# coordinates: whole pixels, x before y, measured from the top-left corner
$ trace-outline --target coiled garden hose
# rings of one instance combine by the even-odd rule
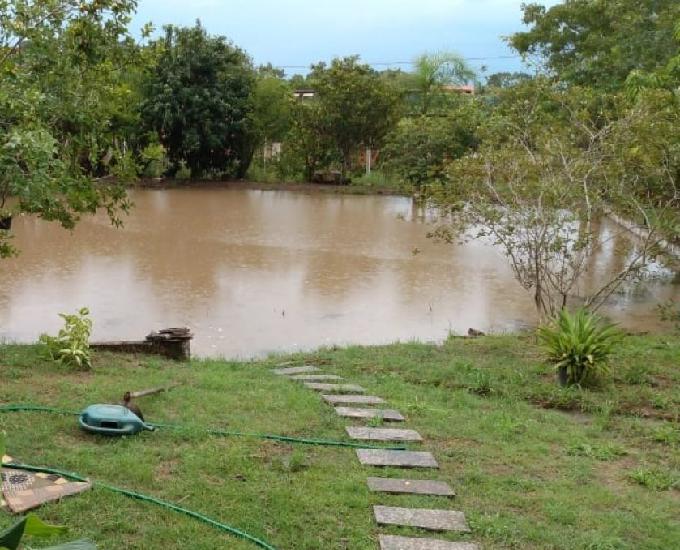
[[[228,437],[247,437],[271,440],[294,444],[355,448],[364,449],[393,450],[406,450],[407,448],[403,446],[392,446],[386,447],[343,441],[308,438],[301,438],[283,435],[247,432],[234,431],[206,428],[200,428],[206,433],[210,435]],[[12,404],[0,406],[0,413],[19,412],[45,412],[54,414],[71,415],[80,416],[81,412],[38,405],[28,404]],[[150,426],[157,428],[164,428],[180,430],[183,429],[193,429],[193,426],[163,423],[146,423]]]
[[[245,532],[210,518],[202,514],[154,497],[114,486],[101,482],[90,480],[76,473],[45,467],[41,467],[17,463],[6,463],[2,465],[5,468],[24,470],[32,472],[58,475],[64,478],[81,482],[91,481],[93,487],[97,487],[126,496],[126,497],[154,504],[159,506],[188,516],[205,523],[225,532],[253,543],[257,546],[266,550],[277,550],[271,544]]]

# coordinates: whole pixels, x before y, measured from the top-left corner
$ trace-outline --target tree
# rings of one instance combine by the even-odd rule
[[[293,100],[289,84],[280,78],[266,74],[257,79],[252,92],[252,109],[250,125],[253,147],[258,148],[268,141],[281,141],[287,134],[291,126]]]
[[[343,177],[351,168],[352,155],[362,147],[378,147],[384,137],[394,126],[398,118],[399,97],[397,91],[381,78],[379,74],[369,66],[359,63],[358,57],[348,57],[341,59],[334,59],[329,67],[322,63],[312,67],[309,79],[317,94],[318,114],[322,119],[314,124],[320,123],[325,126],[327,135],[331,138],[342,158],[342,167]]]
[[[157,64],[149,78],[142,107],[142,116],[147,128],[158,133],[161,144],[167,149],[169,157],[177,168],[184,161],[195,176],[215,171],[231,176],[243,177],[252,158],[253,148],[249,124],[252,107],[250,97],[255,78],[251,63],[246,54],[222,37],[210,37],[199,22],[193,28],[181,28],[170,25],[165,27],[165,37],[159,40],[161,51]]]
[[[117,108],[122,105],[128,88],[119,76],[134,46],[126,31],[130,11],[136,6],[134,0],[45,0],[37,1],[1,0],[0,5],[0,219],[19,212],[35,214],[49,221],[55,220],[67,228],[73,228],[82,214],[93,213],[101,206],[106,209],[113,223],[120,224],[119,213],[129,207],[124,188],[119,185],[125,177],[134,175],[134,164],[117,141],[114,122]],[[0,258],[15,253],[9,231],[0,230]],[[118,176],[118,183],[107,177]]]
[[[321,103],[317,101],[298,101],[292,107],[292,122],[290,131],[287,138],[283,153],[284,158],[292,158],[295,166],[302,166],[303,177],[305,181],[311,182],[315,171],[322,166],[327,166],[337,159],[337,153]]]
[[[427,114],[436,104],[438,99],[441,104],[441,101],[451,94],[446,87],[459,86],[468,83],[475,79],[475,73],[467,64],[461,56],[452,52],[437,52],[435,53],[425,53],[419,56],[415,60],[412,80],[416,94],[416,104],[420,114]]]
[[[474,149],[478,144],[476,132],[480,117],[481,111],[476,102],[470,97],[460,97],[458,105],[449,109],[443,116],[430,116],[404,117],[386,138],[381,154],[383,165],[388,171],[395,173],[412,185],[419,188],[429,183],[440,182],[446,179],[446,169],[449,163]]]
[[[522,72],[498,72],[492,74],[487,77],[485,85],[490,88],[508,88],[514,86],[531,79],[532,75]]]
[[[666,142],[678,114],[653,104],[629,110],[623,98],[613,98],[608,113],[601,109],[599,119],[591,111],[597,91],[574,88],[565,91],[542,78],[506,91],[502,103],[482,130],[482,144],[478,151],[450,165],[449,181],[433,194],[435,202],[451,215],[449,223],[442,225],[434,234],[449,241],[463,235],[485,240],[499,247],[507,257],[517,281],[532,294],[538,313],[543,316],[553,315],[575,299],[595,309],[603,304],[623,282],[642,273],[650,260],[660,251],[665,240],[678,235],[677,198],[661,200],[654,194],[645,194],[645,173],[653,168],[652,181],[663,175],[669,188],[676,189],[678,170],[677,153],[668,150]],[[635,214],[645,222],[620,265],[614,272],[593,272],[592,258],[595,252],[618,236],[598,231],[598,220],[612,213],[620,213],[628,220]],[[583,276],[589,271],[597,284],[590,292],[582,288]],[[628,228],[620,227],[618,233],[629,235]]]
[[[568,83],[594,87],[608,91],[620,90],[632,71],[652,71],[666,64],[670,58],[678,53],[678,46],[674,39],[674,28],[680,16],[680,3],[675,0],[567,0],[548,9],[538,4],[532,3],[523,5],[524,23],[533,27],[527,31],[517,33],[510,37],[509,42],[522,55],[537,55],[546,61],[548,68],[562,80]]]

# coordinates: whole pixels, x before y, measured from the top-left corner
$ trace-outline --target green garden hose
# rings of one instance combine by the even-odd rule
[[[241,538],[267,550],[277,550],[272,545],[245,532],[217,521],[197,512],[181,507],[169,502],[147,495],[131,491],[104,483],[95,481],[91,481],[93,487],[97,487],[126,496],[126,497],[154,504],[191,517],[237,537]],[[81,482],[87,482],[88,479],[78,474],[51,468],[15,463],[5,463],[2,467],[40,473],[59,475],[64,478]]]
[[[392,446],[388,447],[378,446],[342,441],[320,439],[300,438],[282,435],[259,433],[232,431],[218,429],[202,428],[209,435],[229,437],[248,437],[271,440],[294,444],[341,447],[365,449],[394,450],[406,450],[405,446]],[[54,414],[73,415],[80,415],[80,412],[31,404],[12,404],[0,406],[0,413],[19,412],[45,412]],[[182,429],[192,429],[195,427],[174,424],[160,423],[146,423],[155,428]]]
[[[181,513],[217,528],[223,531],[248,541],[267,550],[276,550],[272,545],[245,532],[212,519],[204,515],[154,497],[131,491],[100,482],[94,481],[93,486],[126,496],[144,502],[148,502]],[[223,436],[251,437],[278,441],[295,444],[374,449],[405,450],[405,447],[381,447],[342,441],[302,438],[279,435],[220,430],[219,429],[203,428],[208,435]],[[11,404],[0,406],[0,413],[21,412],[44,412],[53,414],[72,415],[80,415],[80,412],[32,404]],[[40,473],[55,474],[71,480],[83,482],[88,481],[85,477],[75,473],[49,468],[15,463],[3,464],[3,467],[23,470]],[[174,424],[154,423],[150,425],[156,428],[181,429],[187,429],[191,427]]]

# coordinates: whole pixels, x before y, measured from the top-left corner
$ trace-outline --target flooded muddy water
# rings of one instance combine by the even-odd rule
[[[440,341],[451,331],[464,334],[469,327],[506,332],[536,321],[532,298],[514,281],[505,258],[494,248],[477,241],[458,246],[436,243],[427,238],[428,224],[411,200],[403,197],[359,196],[217,188],[163,190],[136,190],[131,193],[135,206],[122,229],[112,228],[104,215],[84,219],[73,233],[27,216],[14,219],[15,243],[22,252],[18,258],[0,261],[0,339],[33,342],[41,332],[55,333],[62,323],[56,314],[89,306],[94,322],[94,339],[139,339],[155,328],[189,325],[196,334],[193,349],[199,355],[243,357],[336,344],[373,344],[407,340]],[[662,327],[655,310],[656,304],[674,296],[680,298],[680,286],[657,282],[645,285],[640,291],[618,294],[605,312],[631,330],[655,330]],[[616,248],[612,246],[595,259],[599,266],[617,263]]]

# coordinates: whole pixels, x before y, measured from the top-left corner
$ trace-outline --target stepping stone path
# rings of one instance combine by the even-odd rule
[[[308,373],[321,371],[318,367],[312,366],[301,366],[297,367],[290,367],[275,369],[273,372],[278,375],[291,375]]]
[[[422,436],[417,432],[413,430],[402,429],[382,428],[359,427],[347,426],[346,430],[349,436],[353,439],[361,440],[384,441],[409,441],[418,442],[422,441]]]
[[[438,464],[430,452],[425,452],[370,449],[357,449],[356,452],[361,464],[365,465],[385,467],[422,468],[438,468]]]
[[[335,408],[337,414],[344,417],[368,419],[380,419],[387,421],[401,422],[405,420],[403,416],[398,411],[390,409],[367,409],[347,407],[340,406]]]
[[[380,506],[374,506],[374,514],[377,523],[383,525],[394,525],[420,528],[435,531],[449,531],[470,532],[463,512],[442,510],[403,508]]]
[[[380,550],[479,550],[479,546],[473,543],[459,542],[452,542],[440,540],[419,538],[410,538],[398,536],[384,535],[379,535]]]
[[[302,375],[298,375],[290,376],[291,379],[302,381],[313,382],[320,382],[328,380],[344,380],[341,376],[325,374],[304,374]]]
[[[319,368],[311,365],[286,367],[282,364],[272,372],[303,383],[306,388],[325,393],[321,396],[327,403],[334,406],[338,415],[353,418],[375,419],[404,421],[404,417],[396,410],[361,408],[335,405],[380,405],[386,403],[383,398],[371,395],[356,395],[365,393],[365,389],[355,384],[329,383],[323,382],[344,380],[340,376],[321,373]],[[464,513],[458,511],[403,508],[383,506],[374,506],[375,521],[380,525],[413,527],[433,531],[447,531],[470,532]],[[430,452],[381,449],[359,449],[355,452],[362,465],[380,467],[418,468],[439,468],[438,463]],[[453,489],[444,481],[368,477],[367,482],[369,490],[375,493],[423,495],[445,497],[455,497]],[[427,538],[397,536],[379,534],[380,550],[479,550],[479,546],[474,543],[449,541]],[[424,439],[416,430],[347,426],[346,430],[350,438],[365,441],[420,442]]]
[[[317,391],[328,392],[334,392],[341,393],[345,392],[350,393],[364,393],[365,389],[360,386],[353,384],[335,384],[313,383],[305,383],[306,387]]]
[[[456,495],[451,487],[445,482],[440,481],[418,480],[413,480],[369,477],[367,480],[368,487],[373,492],[382,492],[398,494],[413,494],[452,497]]]
[[[381,404],[385,403],[385,400],[379,397],[374,396],[356,395],[322,395],[322,397],[327,403],[335,405],[336,404],[365,404],[363,405]]]

